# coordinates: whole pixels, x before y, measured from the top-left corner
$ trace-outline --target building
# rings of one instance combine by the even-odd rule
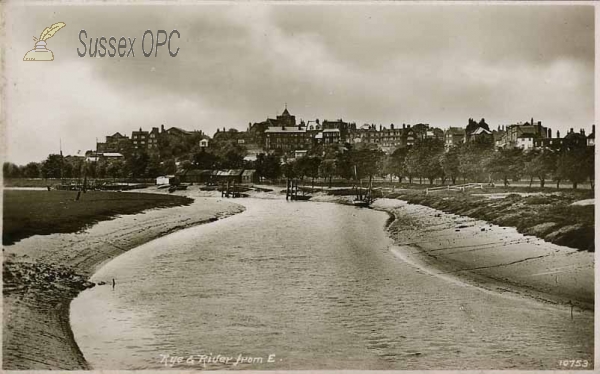
[[[205,170],[193,169],[191,170],[185,170],[179,175],[182,182],[189,183],[208,183],[213,181],[213,170]]]
[[[321,137],[316,139],[319,141],[317,142],[326,145],[334,144],[338,144],[342,142],[341,131],[338,129],[332,128],[328,128],[330,129],[325,129],[317,135],[321,134]]]
[[[132,133],[131,140],[134,148],[137,149],[146,149],[148,146],[148,140],[149,132],[147,131],[143,131],[141,127],[140,127],[139,131],[133,131]]]
[[[525,151],[530,151],[528,150],[534,149],[534,141],[537,137],[535,134],[527,133],[519,136],[516,141],[515,148],[519,148]]]
[[[241,183],[242,179],[243,169],[232,169],[228,170],[221,170],[217,172],[216,177],[216,181],[221,182],[230,182]]]
[[[292,152],[298,149],[307,149],[311,147],[313,142],[313,138],[306,128],[301,126],[289,127],[282,126],[280,127],[271,127],[265,131],[265,150],[270,151],[279,150],[285,153]]]
[[[336,119],[338,120],[332,121],[324,120],[321,128],[324,130],[339,130],[340,142],[345,143],[349,142],[349,137],[352,132],[356,131],[356,123],[350,123],[346,122],[341,119]],[[317,126],[319,124],[318,119],[316,122]]]
[[[444,133],[444,145],[447,152],[451,148],[456,146],[464,142],[465,136],[465,129],[457,127],[449,127]]]
[[[531,122],[519,123],[507,126],[504,134],[498,143],[498,148],[516,148],[519,144],[523,144],[523,140],[518,139],[525,139],[523,136],[536,139],[547,139],[552,138],[552,133],[550,129],[543,126],[541,120],[535,123],[532,117]]]
[[[244,170],[241,176],[241,183],[246,184],[250,184],[257,183],[259,182],[259,178],[257,172],[256,174],[256,170],[250,169],[246,169],[248,170]]]
[[[389,129],[382,127],[380,131],[379,139],[382,150],[388,153],[392,153],[395,149],[400,148],[406,147],[407,141],[405,134],[406,129],[396,128],[394,124],[391,124]]]
[[[465,142],[488,142],[492,143],[493,141],[493,136],[491,131],[486,129],[482,127],[479,127],[470,133],[465,133]]]
[[[131,146],[131,142],[128,137],[123,135],[118,132],[112,135],[106,136],[104,143],[96,143],[96,152],[104,153],[105,152],[126,152]]]
[[[587,137],[587,146],[595,146],[595,125],[592,125],[592,131]]]

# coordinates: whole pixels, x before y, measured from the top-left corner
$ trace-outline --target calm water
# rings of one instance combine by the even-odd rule
[[[164,356],[183,357],[183,362],[172,366],[179,369],[492,369],[513,368],[526,369],[558,368],[558,360],[581,358],[591,360],[590,343],[593,339],[592,315],[581,314],[576,322],[570,320],[568,311],[530,301],[508,298],[434,276],[402,261],[385,232],[386,213],[326,203],[289,202],[278,200],[239,199],[247,208],[246,212],[227,219],[181,231],[134,249],[106,265],[93,278],[94,282],[116,279],[117,287],[100,286],[82,293],[72,304],[71,315],[75,337],[88,362],[96,369],[145,369],[165,367]],[[226,363],[198,363],[200,355],[231,357]],[[240,354],[255,362],[235,364]],[[192,355],[195,362],[185,362]]]

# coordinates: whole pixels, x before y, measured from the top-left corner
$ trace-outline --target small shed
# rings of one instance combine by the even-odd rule
[[[156,184],[159,185],[177,184],[178,180],[176,176],[174,175],[168,175],[166,176],[160,176],[156,178]]]
[[[259,183],[258,177],[258,175],[254,169],[248,169],[243,171],[242,176],[242,183],[247,184]]]
[[[181,176],[182,181],[188,183],[206,183],[212,181],[212,170],[205,170],[194,169],[184,172]]]
[[[222,170],[218,171],[217,176],[218,181],[221,182],[233,181],[237,183],[241,183],[242,181],[242,177],[243,169],[232,169],[228,170]]]

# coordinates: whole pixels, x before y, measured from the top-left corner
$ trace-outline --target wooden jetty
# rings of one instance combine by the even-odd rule
[[[288,178],[287,180],[286,189],[286,200],[300,201],[304,201],[308,200],[313,196],[309,195],[305,195],[305,193],[299,194],[299,190],[298,181],[297,179],[292,179]]]

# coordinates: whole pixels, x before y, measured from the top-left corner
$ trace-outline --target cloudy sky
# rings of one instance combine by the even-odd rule
[[[282,112],[286,102],[291,113],[302,119],[342,119],[358,123],[397,124],[429,123],[436,127],[465,126],[469,117],[484,118],[493,126],[534,119],[562,133],[572,127],[590,129],[594,119],[594,8],[588,6],[461,5],[357,4],[228,4],[219,5],[139,6],[9,6],[6,10],[6,79],[5,102],[7,159],[18,164],[41,160],[58,151],[60,138],[65,155],[95,148],[95,141],[118,131],[130,136],[132,130],[162,125],[203,130],[211,136],[218,127],[245,129],[249,122],[258,122]],[[135,37],[135,57],[78,57],[77,49],[84,50],[78,35],[83,28],[89,38]],[[182,39],[173,39],[172,49],[181,48],[176,58],[171,57],[163,46],[156,57],[143,57],[141,46],[144,30],[179,30]],[[62,20],[68,25],[48,40],[48,46],[55,54],[54,62],[23,62],[23,57],[44,28]]]

